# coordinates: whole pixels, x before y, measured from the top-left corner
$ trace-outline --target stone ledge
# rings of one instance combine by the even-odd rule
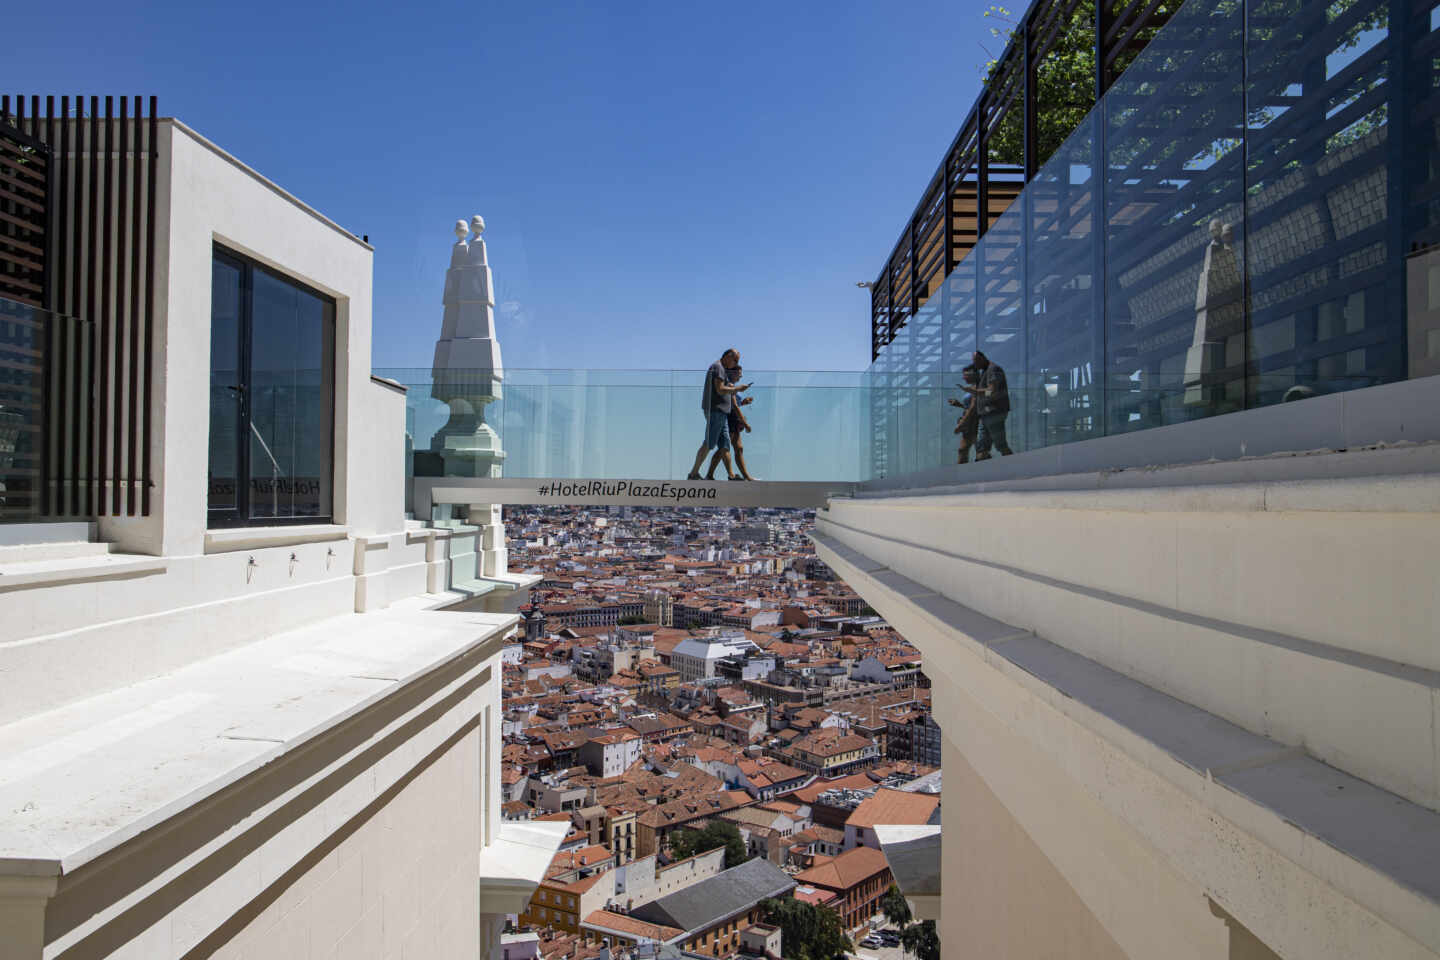
[[[499,589],[506,592],[511,592],[531,587],[543,580],[543,575],[537,574],[507,573],[503,574],[479,577],[480,580],[492,583]]]
[[[208,554],[346,539],[350,533],[346,526],[334,524],[306,524],[289,526],[260,526],[211,529],[206,531],[204,551]]]
[[[142,576],[166,571],[169,563],[163,558],[138,555],[106,553],[0,564],[0,593],[12,590]]]
[[[853,495],[858,499],[897,499],[991,493],[1082,493],[1100,491],[1139,491],[1191,486],[1274,485],[1298,481],[1315,482],[1431,475],[1440,470],[1440,441],[1335,449],[1298,450],[1251,457],[1194,461],[1157,459],[1155,453],[1124,464],[1075,466],[1055,460],[1051,456],[1095,441],[1083,441],[966,465],[950,465],[900,477],[867,481]],[[1126,436],[1143,438],[1156,432],[1149,430]]]
[[[481,911],[486,914],[523,914],[533,892],[542,880],[554,856],[569,830],[569,824],[543,821],[534,823],[508,822],[499,825],[495,840],[481,850],[478,866],[481,884]]]
[[[1063,475],[1047,478],[1043,484],[996,483],[863,493],[854,498],[868,504],[903,508],[1085,510],[1148,513],[1176,512],[1245,513],[1276,511],[1300,512],[1425,513],[1440,512],[1440,486],[1430,473],[1385,474],[1307,479],[1277,471],[1271,480],[1206,479],[1204,470],[1174,470],[1166,482],[1141,482],[1167,470],[1144,473],[1133,484],[1113,474]]]
[[[375,614],[343,616],[272,636],[159,677],[0,726],[0,810],[13,811],[0,821],[0,873],[70,872],[217,793],[257,769],[299,749],[404,686],[463,656],[487,655],[517,618],[512,615],[426,611],[422,607],[437,598],[420,598]]]

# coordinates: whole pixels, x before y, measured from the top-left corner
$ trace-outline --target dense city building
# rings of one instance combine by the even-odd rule
[[[512,507],[508,512],[511,565],[537,583],[515,657],[505,662],[505,772],[516,798],[508,812],[519,818],[564,822],[571,832],[517,926],[538,935],[542,956],[559,956],[587,942],[632,950],[671,944],[708,956],[727,957],[742,951],[745,936],[763,944],[760,896],[788,896],[800,870],[816,870],[856,845],[847,818],[866,815],[865,799],[938,775],[938,755],[924,735],[929,704],[921,654],[877,615],[860,616],[863,604],[814,559],[808,510],[755,510],[745,517],[726,511]],[[830,867],[826,902],[852,927],[876,915],[878,872],[839,886]],[[688,858],[691,838],[722,828],[736,832],[747,862],[730,864],[724,847]],[[939,797],[933,791],[882,807],[923,823],[938,822]],[[828,826],[815,821],[816,788],[842,783],[847,801]],[[717,610],[715,624],[672,627],[663,622],[672,604],[675,611]],[[603,611],[615,621],[578,625],[566,611]],[[641,614],[627,622],[618,612],[641,603]],[[663,552],[652,549],[660,529],[668,531]],[[892,723],[907,731],[890,746]],[[858,857],[837,868],[848,878]],[[813,704],[805,692],[824,691]]]

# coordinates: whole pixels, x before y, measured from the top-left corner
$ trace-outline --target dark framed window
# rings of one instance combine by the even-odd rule
[[[332,518],[334,458],[333,450],[335,310],[334,299],[217,245],[212,258],[212,290],[208,527],[328,522]]]

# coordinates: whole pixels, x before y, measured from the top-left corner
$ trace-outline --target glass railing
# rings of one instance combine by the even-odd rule
[[[948,398],[976,348],[1007,370],[1012,411],[1007,420],[1008,443],[1016,452],[1266,406],[1331,392],[1440,373],[1440,122],[1440,19],[1417,5],[1396,6],[1383,0],[1188,0],[928,300],[917,308],[868,370],[870,476],[893,477],[955,461]]]
[[[967,417],[961,371],[761,372],[746,375],[753,401],[742,408],[751,430],[741,435],[746,468],[759,480],[857,482],[1031,450],[1099,435],[1106,415],[1131,423],[1163,426],[1243,410],[1245,390],[1260,392],[1273,402],[1293,402],[1376,384],[1367,377],[1300,378],[1290,375],[1247,376],[1242,366],[1163,377],[1112,376],[1106,384],[1047,372],[1004,369],[1007,388]],[[689,473],[706,430],[700,403],[703,371],[509,370],[498,383],[487,375],[449,371],[439,385],[424,371],[389,369],[376,372],[406,385],[407,475],[568,479],[682,479]]]
[[[1106,412],[1097,398],[1108,395],[1111,414],[1130,424],[1167,425],[1196,420],[1245,409],[1237,394],[1242,386],[1262,392],[1274,402],[1293,402],[1379,384],[1377,379],[1361,377],[1302,379],[1287,375],[1245,376],[1243,371],[1223,371],[1199,377],[1134,378],[1116,375],[1105,384],[1046,373],[1004,370],[1008,386],[999,410],[967,419],[951,401],[964,402],[968,394],[960,389],[962,374],[909,371],[870,375],[865,397],[874,413],[869,479],[902,476],[945,465],[1003,455],[1031,451],[1056,444],[1097,437]],[[1344,444],[1343,423],[1335,423],[1335,443]]]
[[[705,368],[691,370],[561,370],[507,369],[498,385],[483,371],[446,371],[438,384],[430,370],[380,369],[375,373],[407,386],[407,474],[414,476],[483,476],[616,479],[680,479],[688,475],[707,430],[701,403]],[[868,446],[869,404],[862,372],[746,371],[743,380],[752,384],[742,410],[750,429],[741,434],[745,464],[753,478],[773,481],[861,481],[870,458]],[[715,472],[720,479],[727,475],[723,464]],[[700,473],[709,470],[708,456]]]

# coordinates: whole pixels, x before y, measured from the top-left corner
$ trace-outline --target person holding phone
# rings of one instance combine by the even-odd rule
[[[739,366],[739,351],[732,348],[725,351],[719,360],[708,368],[702,390],[702,409],[706,417],[706,434],[687,479],[701,480],[700,470],[707,455],[714,449],[726,467],[727,474],[734,475],[729,452],[729,416],[733,408],[734,395],[749,390],[750,384],[731,383],[727,375],[728,371]]]
[[[733,451],[735,465],[739,471],[739,478],[748,481],[753,480],[745,464],[743,446],[743,433],[751,430],[741,408],[753,402],[753,397],[737,397],[732,397],[732,408],[728,416],[728,432],[730,444]],[[732,384],[738,383],[742,374],[742,367],[738,364],[726,371],[726,381]],[[716,469],[722,459],[718,450],[712,457],[706,479],[714,480]],[[735,474],[729,473],[729,479],[736,479]]]

